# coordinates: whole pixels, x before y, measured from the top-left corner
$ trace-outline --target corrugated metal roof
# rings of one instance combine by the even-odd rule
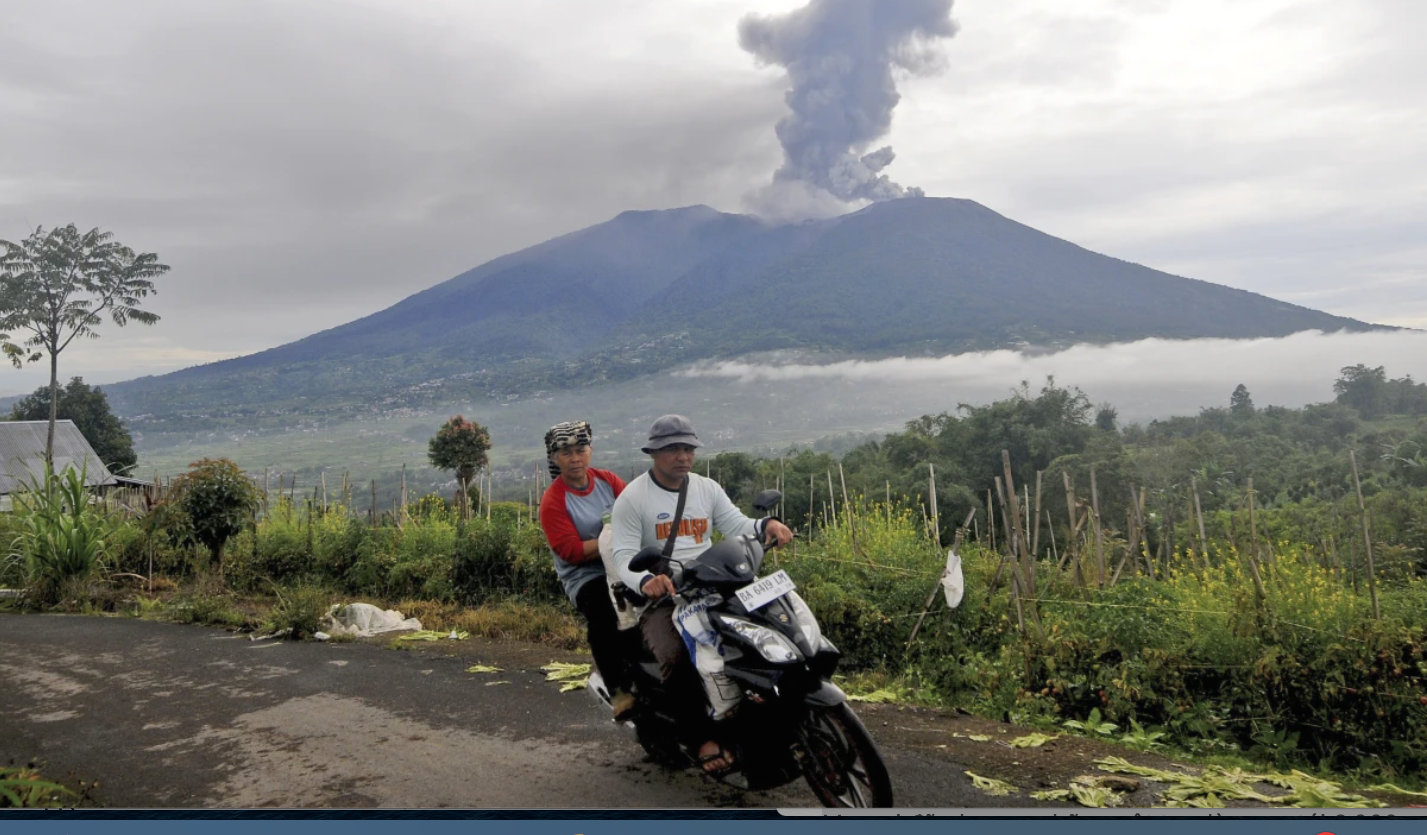
[[[0,421],[0,494],[9,494],[40,478],[43,472],[48,425],[48,421]],[[87,461],[87,483],[91,486],[114,484],[114,477],[107,469],[71,420],[58,420],[55,425],[54,464],[56,472],[61,472],[68,466],[83,467]]]

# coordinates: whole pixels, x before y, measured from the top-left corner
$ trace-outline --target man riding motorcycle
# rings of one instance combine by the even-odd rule
[[[663,545],[667,556],[676,563],[685,564],[712,546],[711,533],[716,530],[726,537],[752,534],[769,543],[786,544],[794,535],[780,520],[771,517],[756,521],[742,514],[719,484],[692,472],[696,448],[701,445],[687,417],[667,414],[653,423],[643,452],[651,456],[651,469],[629,483],[615,502],[612,513],[612,543],[616,567],[626,588],[638,589],[647,601],[640,614],[640,627],[645,640],[659,662],[662,678],[667,682],[689,671],[688,657],[700,676],[708,710],[700,727],[690,730],[706,740],[699,749],[699,763],[708,775],[722,775],[734,766],[733,757],[720,742],[720,723],[729,719],[738,703],[740,689],[722,675],[722,647],[701,608],[677,599],[673,582],[667,575],[631,572],[630,561],[644,548]],[[698,698],[697,686],[690,688],[689,698]]]

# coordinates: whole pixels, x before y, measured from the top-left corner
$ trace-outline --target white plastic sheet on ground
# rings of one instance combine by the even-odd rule
[[[365,603],[352,603],[344,605],[334,605],[323,619],[323,630],[331,635],[351,635],[357,637],[369,637],[373,635],[396,631],[423,630],[422,624],[415,618],[405,618],[401,612],[393,610],[383,610],[376,606]]]
[[[941,582],[949,608],[954,609],[959,605],[964,595],[965,583],[962,568],[961,559],[955,550],[949,550],[947,557],[946,567],[941,579]]]

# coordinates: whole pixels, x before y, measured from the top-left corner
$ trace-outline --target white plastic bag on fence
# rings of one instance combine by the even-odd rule
[[[965,588],[965,583],[960,556],[953,550],[948,551],[946,566],[941,581],[949,609],[956,609],[962,600]]]
[[[352,603],[332,606],[323,620],[323,630],[331,635],[347,634],[357,637],[366,637],[387,632],[413,630],[423,630],[422,624],[415,618],[406,618],[397,610],[383,610],[371,604],[363,603]]]

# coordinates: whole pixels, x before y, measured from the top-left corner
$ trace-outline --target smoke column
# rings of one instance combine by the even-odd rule
[[[900,100],[893,73],[895,66],[917,74],[933,73],[942,63],[937,41],[953,36],[957,29],[950,17],[953,0],[813,0],[806,7],[782,16],[746,16],[739,24],[740,46],[763,64],[786,67],[792,87],[785,96],[791,112],[777,124],[776,132],[784,150],[784,161],[771,183],[749,199],[755,211],[782,219],[841,213],[849,203],[922,195],[921,189],[902,187],[880,172],[896,157],[889,145],[869,152],[867,147],[890,131],[892,112]]]

